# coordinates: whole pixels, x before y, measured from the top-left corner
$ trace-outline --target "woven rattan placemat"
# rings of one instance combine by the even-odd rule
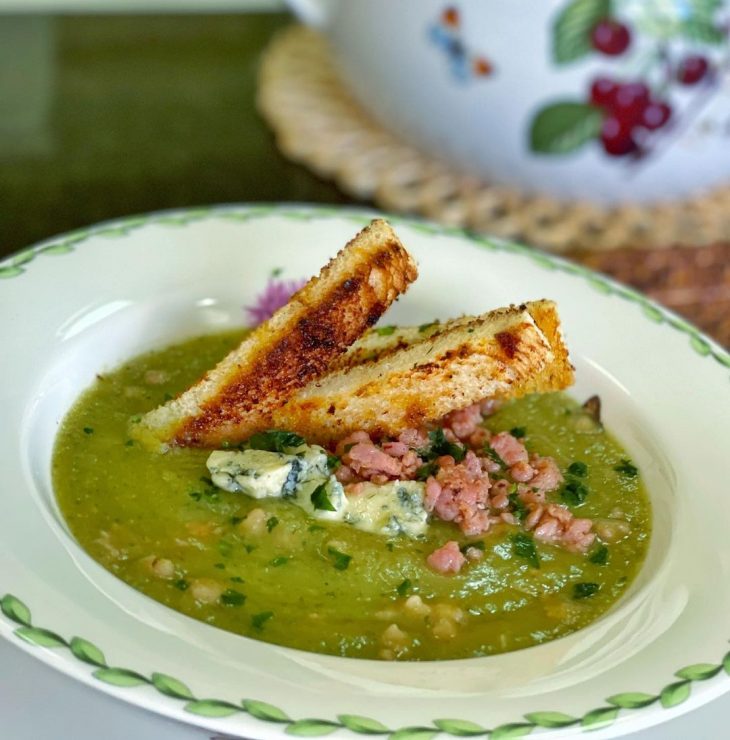
[[[258,108],[275,133],[277,144],[284,155],[302,164],[320,176],[334,181],[346,192],[359,200],[370,201],[387,210],[418,214],[440,222],[522,241],[569,256],[636,286],[690,318],[727,346],[730,341],[730,187],[693,200],[650,206],[626,205],[609,209],[582,203],[564,203],[544,197],[529,196],[483,182],[410,146],[373,120],[353,98],[339,77],[328,44],[318,32],[295,25],[278,35],[264,53],[259,72]]]

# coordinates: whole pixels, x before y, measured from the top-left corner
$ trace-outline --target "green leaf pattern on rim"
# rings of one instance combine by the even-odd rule
[[[730,651],[719,664],[697,663],[678,670],[675,674],[680,680],[668,684],[656,695],[639,692],[626,692],[607,697],[607,706],[588,711],[581,718],[554,711],[540,711],[527,714],[522,720],[488,729],[473,721],[462,719],[435,719],[429,725],[389,728],[378,720],[357,715],[342,714],[335,720],[309,718],[294,720],[283,710],[271,704],[253,699],[243,699],[240,704],[217,699],[197,699],[185,683],[167,674],[153,673],[149,678],[133,670],[108,666],[103,652],[91,642],[76,635],[68,641],[50,630],[33,626],[30,609],[13,594],[5,594],[0,600],[0,610],[6,619],[18,625],[12,632],[17,638],[37,648],[48,649],[67,648],[76,659],[97,668],[90,674],[100,681],[119,688],[149,686],[171,699],[184,700],[184,711],[206,718],[221,718],[245,713],[261,721],[285,724],[287,734],[302,737],[320,737],[341,729],[363,735],[389,735],[391,740],[431,740],[441,732],[454,737],[486,737],[490,740],[509,740],[528,736],[537,728],[562,728],[580,725],[585,731],[608,726],[624,711],[636,711],[658,702],[665,708],[675,707],[690,698],[692,683],[712,679],[723,671],[730,677]],[[322,208],[296,208],[273,206],[247,207],[215,207],[134,217],[71,233],[56,240],[24,251],[0,264],[0,279],[19,277],[39,255],[61,255],[73,252],[77,246],[95,236],[114,238],[125,236],[135,229],[149,225],[181,227],[210,217],[242,222],[273,216],[304,221],[335,217],[363,225],[370,219],[367,214]],[[691,347],[699,356],[712,358],[724,367],[730,368],[730,354],[715,346],[686,321],[657,306],[640,293],[594,273],[588,269],[522,245],[471,235],[459,228],[412,222],[409,218],[387,215],[392,223],[406,225],[432,235],[454,236],[467,239],[483,248],[522,255],[543,269],[557,270],[583,278],[595,288],[638,305],[647,319],[657,323],[664,323],[689,337]]]

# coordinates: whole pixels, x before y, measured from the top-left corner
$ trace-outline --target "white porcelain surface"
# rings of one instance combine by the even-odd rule
[[[557,724],[549,734],[565,738],[599,716],[608,724],[593,737],[615,736],[672,718],[729,690],[728,609],[730,598],[729,498],[726,493],[730,462],[723,452],[730,437],[729,356],[681,320],[658,309],[641,296],[580,268],[521,247],[484,239],[470,240],[456,231],[394,218],[399,233],[420,264],[420,279],[388,315],[388,323],[479,312],[511,302],[546,297],[557,299],[577,371],[576,398],[598,392],[604,400],[606,421],[642,469],[655,508],[654,533],[647,562],[631,592],[603,619],[571,636],[517,653],[465,661],[401,664],[341,659],[294,651],[229,634],[180,615],[138,593],[101,568],[76,546],[58,513],[50,487],[49,460],[56,428],[75,396],[100,372],[139,352],[189,335],[243,323],[242,308],[259,292],[274,268],[285,267],[285,277],[307,276],[319,269],[368,219],[362,212],[286,207],[238,206],[159,214],[106,224],[42,244],[0,265],[0,333],[4,347],[0,437],[4,474],[0,528],[0,633],[35,656],[83,682],[145,708],[236,736],[284,737],[285,731],[313,735],[353,721],[341,716],[364,716],[390,729],[440,726],[434,722],[450,718],[492,729],[510,723]],[[643,708],[613,712],[606,699],[629,691],[664,697]],[[681,681],[674,673],[693,665]]]
[[[481,176],[484,180],[528,192],[603,203],[630,201],[657,201],[690,196],[713,186],[730,182],[730,150],[727,123],[730,118],[730,46],[726,35],[720,43],[705,43],[680,31],[683,22],[702,5],[713,10],[702,19],[723,28],[730,16],[730,5],[724,1],[704,4],[685,0],[614,0],[611,14],[631,29],[631,46],[620,56],[608,56],[592,50],[571,61],[555,63],[557,18],[570,7],[596,9],[610,7],[606,0],[512,0],[502,2],[425,0],[288,0],[300,17],[321,29],[333,42],[344,78],[366,109],[403,139]],[[559,101],[587,103],[592,79],[603,76],[625,81],[642,80],[673,107],[671,124],[649,135],[641,129],[647,154],[640,158],[607,156],[595,137],[567,154],[539,154],[529,144],[532,121],[538,111]],[[667,69],[676,68],[686,54],[702,54],[717,68],[714,84],[681,85]],[[472,75],[444,46],[456,42],[465,50],[467,66],[479,56],[494,68],[487,76]],[[445,30],[439,20],[448,7],[459,12],[459,27]],[[443,40],[436,44],[433,33]]]

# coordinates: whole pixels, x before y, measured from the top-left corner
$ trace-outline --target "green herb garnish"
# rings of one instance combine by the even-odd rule
[[[527,433],[526,427],[515,427],[510,430],[510,434],[514,437],[519,439],[525,437]]]
[[[437,326],[441,323],[438,319],[434,320],[434,321],[420,325],[419,324],[418,331],[422,333],[430,329],[435,326]]]
[[[229,519],[229,523],[233,526],[235,526],[242,522],[244,518],[240,516],[231,516]]]
[[[586,485],[576,480],[569,480],[563,487],[561,490],[561,497],[569,506],[581,506],[590,492]]]
[[[417,469],[415,474],[416,480],[421,481],[426,481],[429,477],[434,476],[438,473],[439,467],[435,461],[432,461],[421,466]]]
[[[512,506],[514,515],[521,521],[525,519],[528,513],[527,507],[519,497],[518,493],[515,492],[508,495],[508,498]]]
[[[240,606],[244,604],[246,600],[246,596],[242,593],[234,589],[226,589],[222,594],[220,598],[221,603],[227,606]]]
[[[600,565],[606,565],[608,561],[608,556],[609,552],[607,547],[605,545],[601,545],[589,556],[589,562]]]
[[[287,449],[300,447],[306,443],[304,438],[292,432],[275,430],[269,430],[267,431],[254,434],[248,441],[248,445],[250,449],[270,451],[284,453]]]
[[[579,477],[585,477],[588,472],[588,468],[587,464],[581,461],[575,461],[568,466],[567,471],[570,475],[573,475]]]
[[[327,454],[327,466],[330,473],[334,472],[338,468],[339,468],[341,464],[341,460],[338,456],[328,453]]]
[[[273,268],[270,274],[271,279],[272,278],[276,278],[280,277],[283,273],[285,268],[281,267],[276,267],[274,268]]]
[[[524,533],[518,533],[511,536],[513,555],[526,559],[533,567],[540,568],[540,558],[536,546],[532,537]]]
[[[278,556],[270,561],[270,565],[274,567],[279,567],[286,564],[290,558],[287,556]]]
[[[224,563],[220,562],[214,564],[214,568],[219,569],[225,569],[226,567]]]
[[[620,463],[612,468],[616,471],[628,477],[632,478],[637,476],[639,472],[638,468],[628,459],[621,459]]]
[[[328,549],[328,553],[332,559],[334,567],[338,570],[346,570],[349,566],[352,556],[341,552],[335,548],[330,546]]]
[[[239,576],[232,576],[228,579],[232,582],[239,583],[243,583],[245,582],[243,578]]]
[[[308,531],[312,533],[318,531],[324,531],[325,528],[323,526],[316,524],[312,524],[308,526]]]
[[[396,590],[398,594],[402,597],[404,597],[412,587],[412,582],[407,578],[397,586]]]
[[[311,502],[315,510],[337,511],[330,499],[327,490],[327,482],[324,482],[315,488],[310,497]]]
[[[484,443],[483,450],[484,454],[500,467],[500,469],[505,470],[509,467],[508,466],[498,453],[487,443]]]
[[[393,324],[389,326],[385,326],[376,328],[375,331],[379,336],[390,336],[395,332],[396,328]]]
[[[232,543],[226,540],[219,540],[217,548],[221,556],[228,557],[231,553],[233,549]]]
[[[189,497],[196,501],[200,501],[202,497],[202,493],[197,491],[193,491],[188,493]]]
[[[598,583],[588,582],[575,583],[573,590],[573,599],[581,599],[590,597],[596,594],[600,590],[600,586]]]
[[[266,523],[266,527],[269,533],[279,524],[279,519],[275,516],[273,516],[268,519]]]
[[[251,624],[253,628],[257,630],[261,630],[267,621],[275,615],[272,611],[264,611],[256,614],[252,616],[251,620]]]
[[[188,581],[183,578],[179,578],[181,579],[177,579],[174,583],[174,586],[178,589],[182,591],[184,591],[188,589],[189,585]]]
[[[127,447],[131,447],[134,445],[134,441],[130,439],[125,442],[125,446]]]
[[[88,427],[88,426],[83,428],[83,432],[88,435],[92,434],[94,433],[94,429],[92,427]]]
[[[466,448],[462,445],[450,442],[445,436],[443,428],[439,428],[428,433],[431,447],[418,451],[418,455],[427,462],[434,460],[438,457],[448,455],[454,458],[457,463],[463,461],[466,455]]]

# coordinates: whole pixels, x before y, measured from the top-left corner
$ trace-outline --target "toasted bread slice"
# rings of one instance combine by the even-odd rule
[[[136,428],[136,435],[144,440],[194,446],[213,446],[248,438],[251,434],[269,427],[271,413],[297,390],[326,372],[333,361],[372,325],[417,276],[416,265],[386,221],[375,220],[343,248],[340,253],[268,320],[252,331],[243,342],[195,385],[173,400],[147,414]]]
[[[430,336],[402,347],[401,342],[418,334],[418,327],[409,327],[380,339],[391,339],[391,352],[383,341],[377,341],[378,357],[331,373],[301,389],[273,413],[271,427],[297,431],[311,441],[326,444],[357,430],[364,430],[376,436],[395,435],[407,427],[415,427],[438,419],[447,413],[487,397],[504,399],[565,388],[573,382],[573,370],[559,330],[559,321],[554,302],[542,301],[521,306],[495,310],[479,317],[464,317],[443,324]],[[373,348],[372,335],[360,342]],[[356,359],[359,351],[356,345],[350,352]]]

